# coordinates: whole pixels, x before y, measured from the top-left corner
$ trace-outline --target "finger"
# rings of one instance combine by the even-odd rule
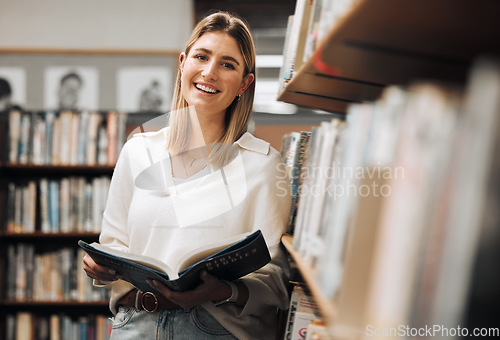
[[[212,284],[218,281],[219,279],[215,276],[209,273],[208,271],[204,270],[200,272],[200,277],[202,281],[208,284]]]
[[[106,281],[113,281],[118,279],[117,273],[111,268],[97,264],[88,254],[83,257],[84,269],[90,277],[101,280]]]
[[[91,270],[97,274],[100,273],[104,275],[116,275],[116,272],[111,268],[97,264],[90,256],[86,255],[83,259],[84,265],[91,269]]]
[[[170,299],[170,296],[174,293],[163,284],[156,280],[148,279],[147,281],[150,286],[158,291],[164,296]]]

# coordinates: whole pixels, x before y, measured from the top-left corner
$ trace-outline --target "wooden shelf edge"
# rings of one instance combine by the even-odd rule
[[[328,110],[328,105],[334,105],[335,101],[326,102],[323,96],[360,102],[376,100],[377,86],[381,89],[390,85],[399,85],[406,86],[419,79],[428,79],[453,83],[462,83],[467,80],[470,66],[479,55],[500,55],[500,48],[490,36],[499,23],[494,14],[500,9],[500,3],[483,0],[478,4],[465,1],[444,0],[438,3],[429,0],[403,2],[395,0],[372,1],[360,0],[355,2],[329,31],[318,44],[309,59],[303,63],[278,96],[278,100],[297,105]],[[327,86],[313,82],[309,79],[310,74],[346,82],[347,88],[340,83]],[[463,22],[472,16],[474,25],[463,26]],[[305,98],[298,92],[307,92],[312,98]],[[320,98],[313,98],[313,94],[319,94]],[[402,18],[400,13],[410,13]],[[488,4],[489,12],[483,9]],[[360,86],[353,86],[357,82]]]
[[[99,237],[100,233],[98,232],[63,232],[49,233],[37,231],[36,232],[26,233],[22,233],[0,232],[0,238],[94,238]]]
[[[47,47],[2,47],[0,50],[0,54],[45,54],[50,55],[54,54],[75,55],[114,55],[119,56],[124,55],[167,56],[178,57],[181,51],[174,49],[150,49],[152,48],[145,49],[123,48],[69,48]]]
[[[309,289],[318,306],[323,317],[328,324],[332,324],[337,314],[337,309],[334,303],[324,295],[317,282],[313,273],[314,272],[310,265],[307,263],[293,247],[293,235],[283,235],[281,241],[294,260],[308,286]]]
[[[98,306],[96,307],[104,306],[108,306],[109,302],[107,300],[93,301],[86,301],[72,300],[62,301],[42,300],[38,301],[32,300],[24,301],[6,300],[1,302],[0,301],[0,305],[7,306],[25,307],[46,306],[69,306],[67,307],[73,306],[77,307],[92,306]]]
[[[277,99],[280,101],[289,103],[303,107],[306,107],[314,109],[319,109],[333,113],[342,115],[346,115],[348,104],[349,106],[350,102],[343,100],[337,100],[323,96],[319,96],[314,94],[307,94],[290,91],[286,90],[280,93]]]
[[[3,168],[17,170],[21,169],[24,170],[33,170],[37,169],[56,170],[77,170],[94,171],[98,170],[111,171],[114,169],[115,165],[49,165],[30,164],[12,163],[8,162],[1,165]]]

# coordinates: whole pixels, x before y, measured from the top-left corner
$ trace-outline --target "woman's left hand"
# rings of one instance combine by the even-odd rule
[[[197,305],[210,301],[219,301],[228,298],[231,294],[231,287],[225,282],[210,274],[206,271],[202,271],[200,275],[202,282],[195,289],[181,292],[173,291],[168,288],[163,284],[155,280],[148,280],[148,283],[155,289],[168,299],[187,310],[192,308]]]

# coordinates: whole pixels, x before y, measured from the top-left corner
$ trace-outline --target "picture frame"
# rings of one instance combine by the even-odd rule
[[[24,70],[24,80],[17,83],[16,88],[21,88],[24,81],[24,90],[17,90],[19,97],[19,104],[25,110],[59,110],[57,95],[62,75],[71,72],[81,74],[87,92],[82,93],[82,103],[74,109],[101,110],[101,111],[122,110],[131,113],[140,111],[140,107],[127,104],[121,96],[120,92],[129,87],[128,91],[134,92],[134,88],[130,89],[130,84],[119,84],[120,78],[119,73],[123,74],[132,70],[145,72],[141,79],[153,79],[152,72],[159,72],[158,81],[163,89],[161,96],[162,104],[157,108],[163,113],[169,110],[172,95],[175,72],[177,70],[180,51],[166,50],[80,50],[42,49],[0,49],[0,70]],[[126,77],[126,81],[132,81]]]

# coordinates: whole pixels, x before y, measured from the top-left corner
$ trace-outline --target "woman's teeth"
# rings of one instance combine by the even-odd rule
[[[204,85],[199,84],[195,84],[196,88],[201,90],[205,92],[212,93],[217,93],[217,90],[211,88]]]

